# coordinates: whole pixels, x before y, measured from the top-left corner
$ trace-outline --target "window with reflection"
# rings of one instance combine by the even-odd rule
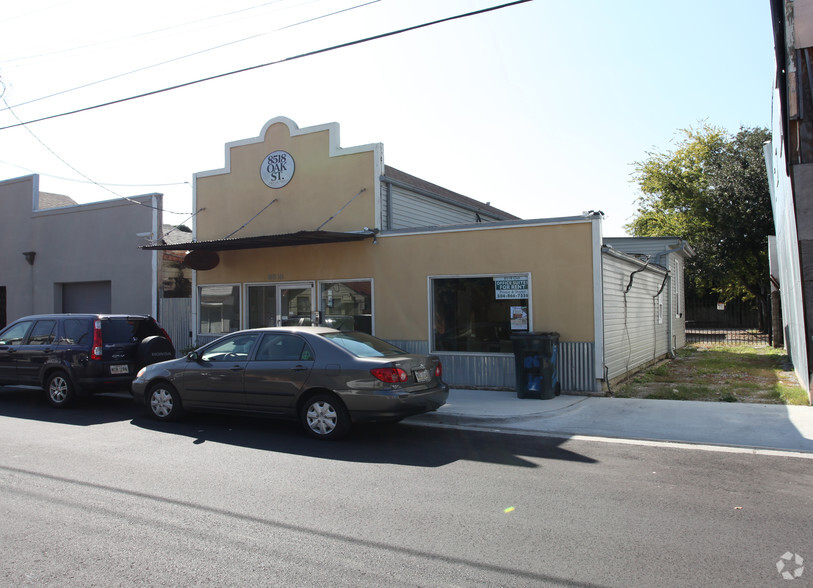
[[[273,285],[251,285],[247,286],[248,296],[248,328],[252,328],[271,327],[276,325],[276,302],[277,288]]]
[[[321,282],[320,287],[320,302],[323,325],[345,331],[350,331],[354,330],[372,334],[372,280],[363,280],[361,281],[349,281]]]
[[[454,277],[448,278],[435,278],[431,280],[432,294],[432,347],[433,351],[496,353],[510,353],[514,350],[511,338],[512,332],[528,331],[528,275],[524,274],[519,276]]]
[[[240,289],[239,285],[208,285],[199,287],[199,301],[200,333],[211,334],[234,332],[240,329],[240,306],[239,295]]]

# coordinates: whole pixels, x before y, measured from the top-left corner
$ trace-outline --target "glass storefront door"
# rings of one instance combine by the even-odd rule
[[[308,326],[313,324],[315,293],[315,284],[311,282],[299,283],[273,284],[247,285],[248,311],[247,323],[249,328],[254,328],[276,326]]]
[[[314,308],[313,304],[314,298],[314,283],[304,283],[302,284],[292,284],[278,285],[278,326],[307,326],[312,325],[313,314]]]

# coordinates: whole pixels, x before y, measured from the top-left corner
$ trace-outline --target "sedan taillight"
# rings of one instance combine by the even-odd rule
[[[408,377],[407,372],[400,368],[394,367],[390,367],[386,368],[375,368],[371,370],[371,374],[381,381],[388,383],[399,383],[407,381]]]
[[[442,365],[440,361],[439,361],[436,366],[435,371],[435,377],[439,379],[442,378]]]

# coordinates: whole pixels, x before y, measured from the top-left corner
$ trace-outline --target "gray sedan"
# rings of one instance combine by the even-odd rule
[[[152,416],[161,421],[177,420],[184,411],[244,412],[299,420],[310,435],[322,439],[336,439],[346,434],[353,422],[397,420],[412,415],[435,410],[446,403],[449,386],[442,381],[442,367],[438,357],[410,354],[382,340],[361,332],[348,332],[319,327],[276,327],[240,331],[222,337],[181,358],[150,365],[139,371],[130,389],[136,401],[146,404]]]

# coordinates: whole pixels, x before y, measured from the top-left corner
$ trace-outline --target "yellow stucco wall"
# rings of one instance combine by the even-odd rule
[[[212,270],[197,272],[197,285],[218,284],[273,283],[328,280],[373,279],[375,335],[392,340],[428,340],[428,277],[531,273],[533,331],[559,331],[562,341],[594,341],[593,268],[593,244],[592,221],[576,222],[414,234],[380,235],[375,245],[371,239],[359,242],[229,251],[220,251],[220,264]],[[382,173],[379,146],[368,146],[345,150],[338,148],[338,124],[302,130],[286,119],[273,119],[261,137],[228,145],[227,169],[196,174],[196,208],[206,208],[196,218],[197,241],[223,239],[263,209],[273,198],[278,200],[233,237],[237,238],[315,230],[364,188],[364,192],[323,229],[330,231],[357,231],[365,227],[375,228],[378,174]],[[297,166],[289,185],[275,190],[263,184],[259,170],[268,153],[282,149],[292,155]]]
[[[196,177],[196,209],[205,208],[196,218],[196,236],[199,241],[223,239],[251,219],[273,200],[278,200],[236,234],[234,238],[286,233],[316,229],[349,202],[364,188],[363,193],[322,229],[329,231],[353,231],[375,226],[375,195],[378,182],[375,166],[376,153],[373,149],[330,156],[331,127],[292,136],[290,125],[280,121],[269,125],[263,137],[254,142],[244,141],[229,145],[228,170],[205,171]],[[260,171],[267,155],[278,150],[287,151],[295,160],[295,172],[292,180],[282,188],[269,188],[262,180]]]
[[[198,273],[198,284],[311,281],[368,278],[374,279],[375,334],[385,339],[428,340],[428,276],[483,275],[531,272],[533,331],[558,331],[563,341],[593,341],[593,261],[591,222],[579,223],[380,237],[375,245],[369,240],[362,242],[220,252],[221,262],[216,269]]]

